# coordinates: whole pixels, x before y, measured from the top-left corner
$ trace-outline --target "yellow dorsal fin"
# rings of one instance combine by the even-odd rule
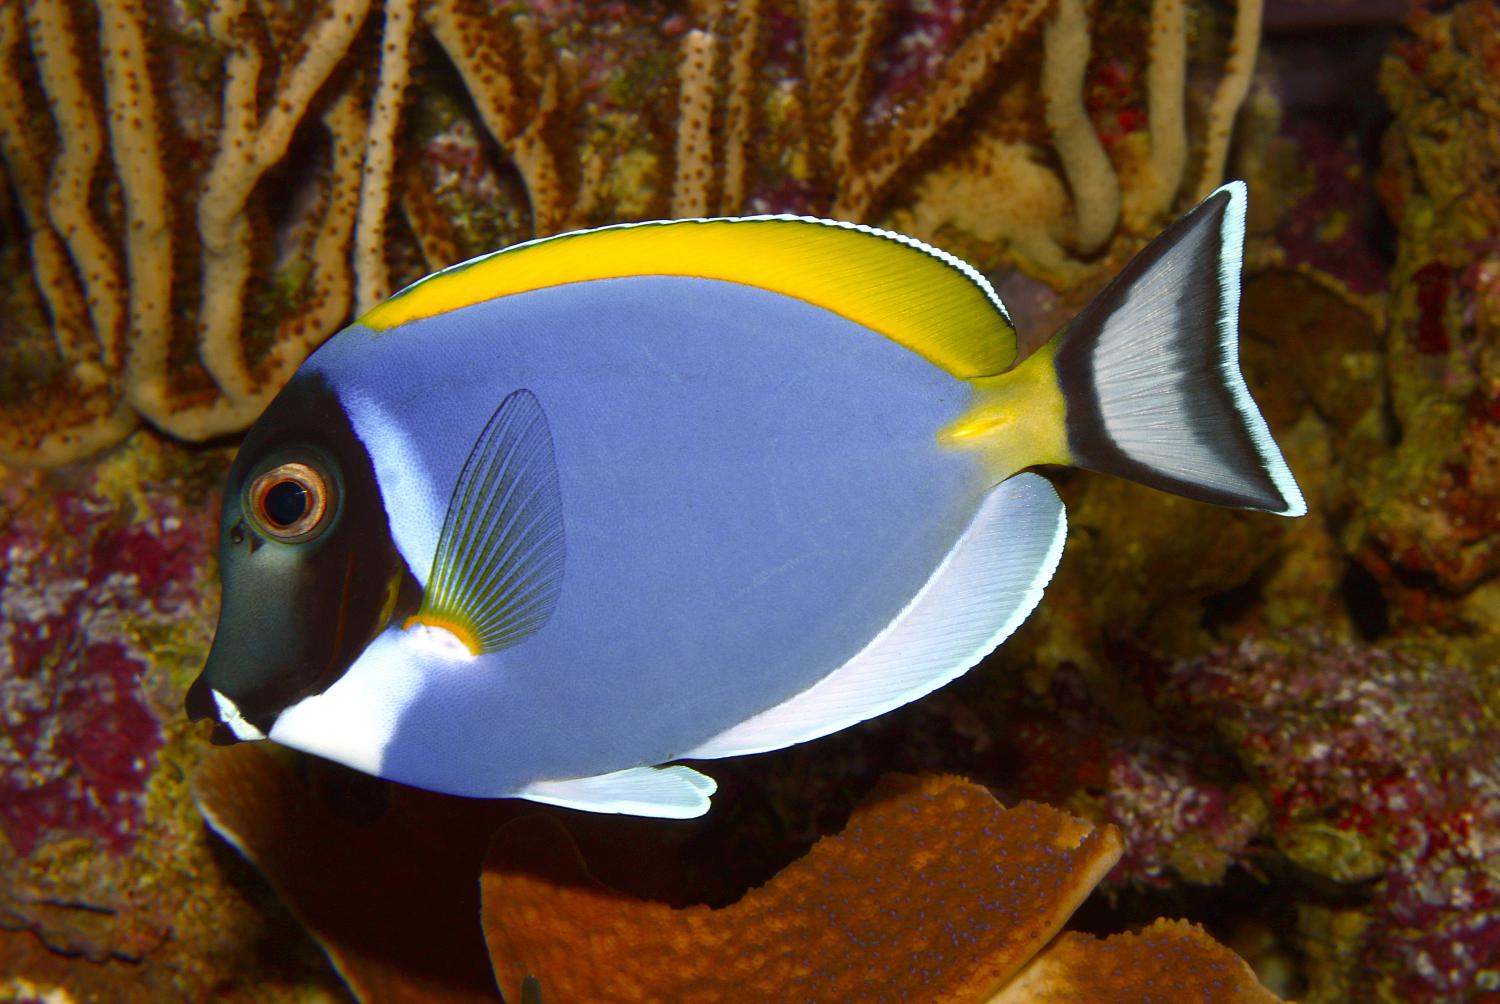
[[[1015,331],[994,289],[980,273],[959,259],[912,238],[865,226],[789,215],[623,224],[532,241],[453,266],[415,283],[367,313],[359,322],[378,331],[505,295],[574,282],[626,276],[657,275],[691,276],[737,282],[794,297],[834,312],[887,337],[961,378],[1000,373],[1015,360]]]

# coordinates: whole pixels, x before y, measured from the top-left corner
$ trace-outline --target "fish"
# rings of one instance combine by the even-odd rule
[[[1237,343],[1247,189],[1231,181],[1169,225],[1046,345],[1019,359],[1015,326],[988,279],[969,264],[920,240],[866,225],[782,214],[620,224],[529,241],[435,272],[375,306],[312,353],[246,434],[226,478],[218,557],[223,600],[213,645],[185,703],[192,720],[212,720],[215,743],[267,739],[393,781],[467,797],[514,797],[590,811],[689,819],[709,810],[714,780],[682,762],[748,755],[814,740],[916,700],[971,670],[1029,616],[1058,565],[1067,531],[1063,504],[1042,469],[1076,466],[1206,502],[1298,517],[1306,503],[1240,372]]]

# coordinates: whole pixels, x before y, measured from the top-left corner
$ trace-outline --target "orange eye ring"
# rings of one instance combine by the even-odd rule
[[[248,493],[248,511],[257,526],[274,539],[285,542],[300,542],[311,538],[324,528],[332,514],[336,500],[333,482],[314,466],[300,462],[287,462],[279,465],[261,474],[251,483]]]

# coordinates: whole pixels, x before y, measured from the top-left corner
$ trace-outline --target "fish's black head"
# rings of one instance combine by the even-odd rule
[[[215,719],[214,741],[222,743],[266,737],[281,710],[332,685],[394,616],[415,610],[417,586],[394,544],[371,460],[335,394],[317,374],[299,374],[278,396],[247,435],[228,475],[221,514],[219,561],[222,603],[215,637],[204,670],[186,694],[186,711],[193,720]]]

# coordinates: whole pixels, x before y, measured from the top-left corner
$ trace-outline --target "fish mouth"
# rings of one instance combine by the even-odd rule
[[[214,689],[200,675],[190,687],[185,699],[185,709],[190,720],[194,722],[210,719],[215,723],[209,740],[215,745],[231,745],[244,741],[255,741],[267,738],[266,732],[247,719],[232,699]]]

